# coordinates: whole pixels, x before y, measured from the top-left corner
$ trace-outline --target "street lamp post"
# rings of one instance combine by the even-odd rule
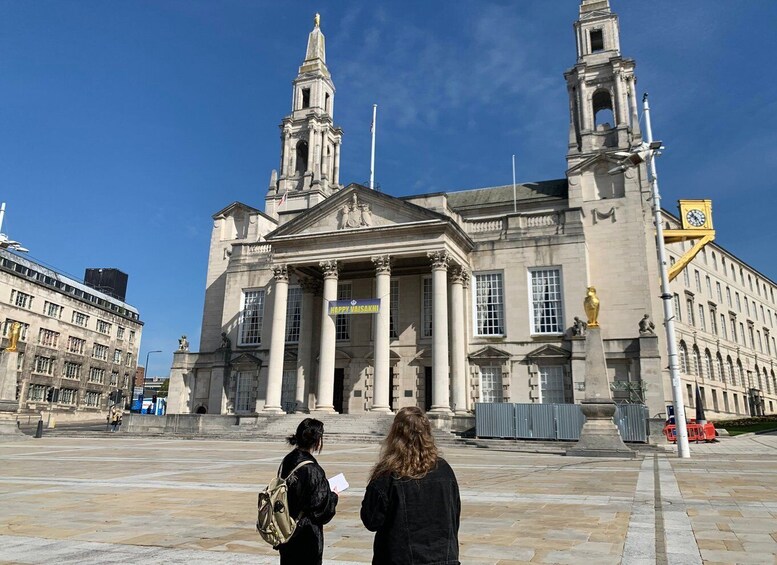
[[[678,363],[678,354],[675,330],[675,321],[673,303],[673,296],[670,291],[661,212],[660,196],[655,161],[657,148],[653,141],[647,92],[643,97],[643,107],[645,119],[647,142],[650,148],[648,161],[649,169],[649,176],[652,192],[654,221],[656,230],[656,243],[661,281],[661,298],[663,303],[664,321],[667,343],[669,367],[672,389],[678,457],[683,458],[690,458],[684,402]]]
[[[148,363],[150,354],[155,353],[159,353],[163,350],[153,350],[147,352],[146,360],[144,368],[143,392],[142,395],[143,401],[145,398],[145,382],[148,375]],[[142,403],[141,401],[140,411],[142,414]]]

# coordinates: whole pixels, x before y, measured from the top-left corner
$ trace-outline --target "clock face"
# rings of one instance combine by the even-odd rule
[[[695,227],[699,227],[703,226],[706,222],[706,216],[702,210],[696,209],[690,209],[686,214],[686,220],[690,225]]]

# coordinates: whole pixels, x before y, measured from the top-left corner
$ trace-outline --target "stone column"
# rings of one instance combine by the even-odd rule
[[[435,251],[427,254],[432,264],[432,316],[433,320],[432,359],[432,405],[431,412],[450,414],[450,410],[448,342],[448,311],[447,288],[447,271],[450,258],[446,251]]]
[[[295,399],[297,403],[297,411],[309,412],[308,399],[309,383],[311,374],[313,323],[313,304],[317,281],[306,277],[300,281],[302,296],[300,332],[298,348],[296,391]]]
[[[469,273],[461,267],[456,267],[452,270],[451,283],[451,376],[453,384],[452,404],[456,414],[467,414],[466,357],[466,333],[464,288],[469,278]]]
[[[336,337],[335,318],[328,313],[329,303],[337,299],[337,291],[339,268],[337,261],[321,261],[320,266],[323,271],[324,280],[323,291],[320,352],[319,357],[318,387],[316,403],[316,411],[334,413],[333,399]]]
[[[282,379],[283,373],[286,333],[286,320],[289,278],[289,270],[287,265],[278,265],[273,267],[273,274],[275,280],[273,310],[270,343],[270,352],[268,370],[267,390],[264,411],[269,412],[283,412],[281,405]]]
[[[339,186],[339,174],[340,152],[340,143],[338,140],[334,145],[334,154],[333,177],[333,183],[335,186]]]
[[[316,131],[313,125],[310,125],[308,139],[308,153],[307,172],[312,174],[314,172],[314,168],[316,147]]]
[[[3,439],[14,438],[26,438],[17,427],[17,415],[19,403],[16,399],[16,394],[18,375],[17,369],[18,355],[16,351],[8,351],[7,349],[0,352],[0,435]]]
[[[372,411],[381,412],[390,412],[389,386],[391,386],[389,373],[390,341],[390,259],[388,255],[371,257],[376,269],[376,294],[380,301],[380,310],[376,317],[374,344],[374,357],[373,394]]]
[[[641,139],[641,132],[639,120],[639,109],[637,105],[636,90],[636,78],[632,75],[627,77],[631,111],[631,124],[633,140]]]

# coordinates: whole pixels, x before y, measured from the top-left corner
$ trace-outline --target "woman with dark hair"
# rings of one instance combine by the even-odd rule
[[[285,479],[300,463],[311,462],[300,467],[287,479],[289,512],[291,516],[298,518],[297,526],[289,541],[278,546],[281,565],[316,565],[322,563],[323,547],[323,525],[329,522],[335,515],[338,495],[331,490],[324,471],[313,456],[311,452],[322,452],[324,425],[318,419],[306,418],[299,425],[295,433],[287,438],[287,442],[295,448],[284,458],[280,472]]]
[[[439,456],[433,439],[430,422],[418,407],[405,407],[397,413],[381,451],[378,462],[372,470],[361,509],[361,519],[367,529],[376,532],[373,547],[373,564],[421,564],[459,565],[458,533],[461,507],[458,485],[454,472],[445,460]]]

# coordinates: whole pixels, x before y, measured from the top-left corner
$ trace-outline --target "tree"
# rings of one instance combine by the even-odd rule
[[[156,394],[159,397],[167,397],[169,388],[169,377],[167,380],[165,378]]]

